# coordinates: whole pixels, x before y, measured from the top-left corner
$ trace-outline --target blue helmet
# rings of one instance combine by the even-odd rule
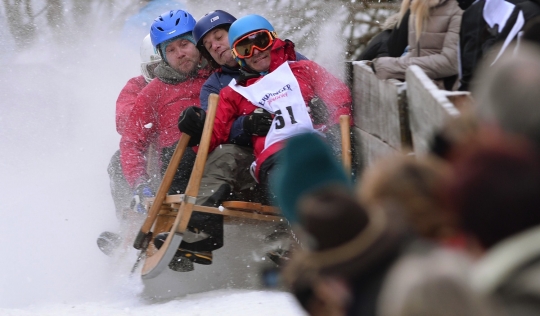
[[[198,47],[199,46],[202,46],[202,38],[210,31],[219,26],[221,26],[228,29],[232,23],[238,20],[233,16],[225,11],[219,10],[215,10],[204,15],[195,25],[193,31],[193,35]]]
[[[181,10],[172,10],[162,14],[154,20],[151,26],[150,33],[152,44],[156,47],[160,44],[168,40],[188,32],[192,32],[196,22],[192,15],[185,11]]]
[[[257,30],[267,30],[275,33],[273,27],[268,20],[261,16],[253,14],[245,16],[237,20],[233,23],[229,29],[228,39],[230,47],[233,48],[233,43],[244,35]]]

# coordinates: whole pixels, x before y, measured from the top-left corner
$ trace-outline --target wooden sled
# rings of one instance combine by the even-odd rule
[[[134,242],[134,248],[142,250],[132,272],[137,268],[139,261],[144,260],[141,275],[143,279],[149,279],[157,276],[166,269],[173,258],[182,240],[190,218],[193,211],[203,212],[223,215],[226,219],[231,217],[265,221],[281,222],[283,219],[278,208],[257,203],[241,201],[228,201],[218,208],[205,206],[195,205],[208,153],[215,115],[219,98],[217,94],[211,94],[202,137],[195,162],[185,194],[167,195],[180,161],[186,149],[190,136],[183,133],[181,136],[155,197],[147,200],[149,211],[147,217],[140,230]],[[350,171],[351,165],[350,138],[350,116],[341,116],[340,120],[342,141],[342,159],[345,169]],[[153,236],[163,232],[169,232],[168,236],[159,250],[153,244]]]

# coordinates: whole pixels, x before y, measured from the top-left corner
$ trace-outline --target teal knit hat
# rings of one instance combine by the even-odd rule
[[[171,43],[175,41],[180,39],[184,39],[189,41],[196,45],[196,43],[193,36],[191,30],[190,32],[184,33],[178,36],[172,38],[160,44],[159,43],[159,47],[161,54],[162,59],[166,61],[166,47]]]
[[[298,222],[298,215],[297,202],[303,195],[314,191],[325,186],[333,184],[340,184],[352,191],[352,185],[350,177],[346,175],[345,171],[333,155],[330,147],[321,137],[314,133],[309,133],[296,136],[288,140],[281,154],[281,167],[275,172],[270,181],[271,189],[275,196],[275,199],[284,216],[293,224]]]

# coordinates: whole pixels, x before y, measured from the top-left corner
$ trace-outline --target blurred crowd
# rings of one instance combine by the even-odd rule
[[[284,150],[310,151],[310,156],[300,161],[288,156],[285,166],[273,184],[283,191],[300,192],[294,201],[281,199],[285,216],[290,220],[301,244],[282,269],[283,281],[310,315],[540,315],[540,111],[536,108],[540,97],[540,46],[532,42],[511,43],[493,64],[493,58],[484,58],[480,64],[472,86],[473,106],[463,110],[460,116],[449,121],[433,136],[429,153],[418,157],[404,152],[382,158],[364,169],[359,178],[352,183],[339,163],[329,158],[330,149],[326,143],[311,135],[303,135],[291,139]],[[310,170],[310,182],[302,189],[294,188],[298,172]]]

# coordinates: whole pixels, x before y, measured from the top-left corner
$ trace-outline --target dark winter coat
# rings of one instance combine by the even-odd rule
[[[408,41],[410,9],[409,8],[404,15],[399,26],[396,24],[387,42],[388,52],[388,57],[399,57],[403,55],[405,49],[408,45]]]
[[[117,132],[121,135],[123,135],[128,118],[136,102],[138,94],[140,93],[147,84],[145,79],[142,75],[130,79],[121,91],[116,102],[116,126]]]
[[[501,43],[505,41],[512,29],[518,18],[518,13],[523,12],[525,23],[540,14],[540,4],[532,1],[524,0],[506,0],[509,2],[516,5],[502,30],[498,30],[490,29],[483,16],[483,12],[486,0],[479,0],[474,3],[464,12],[460,32],[460,52],[461,74],[460,85],[459,90],[464,91],[470,90],[470,85],[474,80],[474,73],[478,65],[482,59],[497,43]]]
[[[407,45],[407,33],[402,33],[402,41],[403,46],[400,53],[397,55],[390,55],[389,46],[392,46],[393,52],[397,50],[396,46],[398,46],[401,39],[398,35],[403,25],[407,25],[407,21],[403,21],[398,28],[397,23],[399,20],[399,14],[394,14],[388,18],[382,26],[382,31],[371,39],[357,60],[359,61],[364,60],[372,60],[378,57],[400,57]]]
[[[186,108],[190,106],[198,106],[201,87],[211,73],[211,69],[207,67],[201,68],[195,73],[186,77],[176,73],[172,76],[168,76],[172,69],[162,62],[156,70],[157,79],[152,80],[141,92],[126,123],[126,127],[120,143],[122,168],[126,179],[132,187],[148,179],[145,167],[146,163],[145,153],[151,141],[155,139],[159,150],[171,146],[177,142],[180,136],[180,132],[177,126],[179,114]],[[165,83],[164,81],[177,82],[176,84]],[[166,71],[158,71],[161,66]]]
[[[290,64],[291,69],[299,83],[302,95],[307,105],[310,100],[317,96],[325,103],[329,111],[330,116],[328,124],[330,125],[339,123],[339,115],[350,115],[352,100],[348,87],[322,67],[314,62],[307,60],[303,60]],[[228,142],[232,124],[240,116],[252,113],[257,107],[228,86],[221,90],[219,103],[211,141],[210,151],[219,145]],[[277,39],[271,50],[271,63],[269,72],[273,71],[285,62],[297,60],[293,43]],[[252,136],[252,141],[257,162],[257,166],[261,166],[264,160],[282,148],[282,143],[277,143],[263,151],[266,137]],[[239,83],[247,87],[255,82],[262,76],[253,76]]]
[[[493,246],[478,262],[472,272],[472,284],[479,293],[491,299],[500,306],[505,315],[514,315],[525,316],[540,315],[540,242],[540,227],[538,226],[510,237]]]

